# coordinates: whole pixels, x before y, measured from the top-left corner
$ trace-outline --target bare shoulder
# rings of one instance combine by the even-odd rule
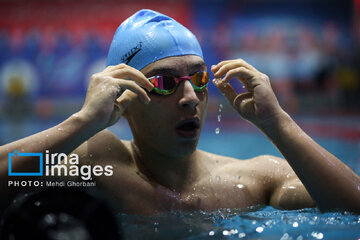
[[[131,154],[130,145],[131,147],[130,141],[121,140],[109,130],[105,129],[92,137],[81,145],[76,149],[72,152],[78,154],[81,162],[98,161],[115,160],[119,160],[124,162],[131,161]]]
[[[257,166],[258,169],[263,172],[268,174],[276,172],[282,173],[286,173],[292,172],[292,169],[286,160],[282,158],[276,156],[270,155],[262,155],[255,157],[248,160],[247,161],[252,164]]]
[[[219,155],[207,152],[202,152],[203,156],[205,156],[206,160],[208,166],[216,166],[217,171],[224,173],[237,175],[242,174],[250,174],[257,178],[270,178],[281,181],[282,179],[296,177],[294,172],[286,160],[282,158],[271,155],[262,155],[258,156],[248,159],[239,159],[231,157]]]

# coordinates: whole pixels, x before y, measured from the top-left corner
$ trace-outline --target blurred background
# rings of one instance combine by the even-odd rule
[[[159,1],[91,0],[32,0],[0,0],[0,144],[4,144],[53,126],[62,121],[80,109],[84,100],[90,75],[104,69],[107,53],[113,34],[120,23],[137,11],[143,8],[154,9],[172,17],[193,31],[202,45],[205,59],[208,67],[222,60],[237,58],[242,58],[270,77],[275,92],[283,108],[292,115],[303,129],[312,136],[351,142],[355,160],[360,160],[360,20],[360,0],[322,1],[306,0],[302,1],[268,0],[235,1],[227,0],[190,1],[168,0]],[[249,133],[258,133],[256,129],[239,117],[214,86],[209,86],[209,108],[205,130],[214,135],[233,129]],[[115,133],[129,137],[129,131],[125,123],[120,122],[113,127]],[[242,85],[233,80],[238,91],[243,91]]]

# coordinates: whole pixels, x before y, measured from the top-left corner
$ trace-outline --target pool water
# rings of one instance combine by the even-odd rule
[[[247,212],[235,209],[223,209],[208,213],[203,211],[162,213],[156,216],[147,217],[141,216],[121,214],[118,217],[120,221],[124,239],[279,239],[283,240],[328,239],[353,239],[355,240],[360,238],[360,216],[347,213],[332,212],[328,213],[321,213],[316,209],[306,209],[287,211],[275,209],[271,207],[265,207],[265,208]]]
[[[232,131],[228,130],[221,131],[218,135],[214,126],[213,128],[208,128],[202,133],[198,147],[203,150],[218,154],[241,159],[246,159],[261,155],[272,155],[282,157],[280,153],[272,143],[262,133]],[[356,140],[349,140],[318,137],[312,137],[315,141],[350,167],[359,175],[360,173],[360,139]]]

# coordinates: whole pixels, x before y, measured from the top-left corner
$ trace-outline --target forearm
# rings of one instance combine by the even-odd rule
[[[273,121],[268,121],[261,124],[260,128],[276,146],[291,166],[321,210],[327,210],[339,208],[356,212],[360,212],[360,179],[358,175],[354,173],[351,169],[333,155],[320,146],[306,134],[299,127],[286,113],[280,115]]]
[[[68,154],[93,135],[99,130],[88,121],[85,116],[79,113],[73,115],[58,125],[54,127],[33,135],[8,144],[0,147],[0,181],[1,201],[7,202],[7,200],[13,198],[17,191],[22,189],[20,188],[11,188],[7,186],[8,180],[16,180],[12,177],[8,176],[8,154],[14,152],[15,150],[20,153],[45,153],[46,149],[51,153],[63,153]],[[35,169],[38,160],[30,157],[22,157],[21,161],[12,161],[12,172],[22,172],[21,169]],[[21,177],[15,177],[17,181],[23,178]]]
[[[7,160],[8,153],[13,152],[16,150],[19,152],[43,152],[48,149],[51,152],[60,152],[68,154],[72,151],[83,142],[100,130],[90,124],[92,123],[86,119],[80,114],[78,113],[71,116],[63,122],[51,128],[30,136],[5,145],[0,147],[0,158],[2,163],[6,158]]]

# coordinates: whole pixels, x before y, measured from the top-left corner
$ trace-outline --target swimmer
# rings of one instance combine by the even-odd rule
[[[109,50],[107,66],[102,72],[94,74],[91,78],[83,108],[57,126],[0,147],[1,205],[6,206],[21,188],[7,187],[8,152],[43,152],[77,154],[82,165],[92,165],[113,166],[113,176],[93,176],[97,187],[108,195],[124,213],[150,215],[164,211],[201,209],[207,211],[223,208],[244,208],[269,205],[282,209],[297,209],[317,206],[322,212],[337,209],[360,213],[360,177],[345,164],[319,145],[305,133],[281,107],[271,87],[269,77],[242,59],[225,60],[207,69],[200,46],[195,36],[186,28],[171,18],[151,10],[141,10],[122,23],[117,30]],[[214,154],[196,149],[206,115],[208,99],[209,70],[215,77],[214,83],[242,118],[259,128],[280,151],[285,159],[273,156],[255,156],[251,159],[241,160]],[[121,117],[125,117],[133,133],[133,141],[121,140],[106,128],[118,122]],[[229,81],[234,78],[242,82],[247,89],[246,93],[236,94]],[[13,171],[32,164],[31,157],[12,164]]]

